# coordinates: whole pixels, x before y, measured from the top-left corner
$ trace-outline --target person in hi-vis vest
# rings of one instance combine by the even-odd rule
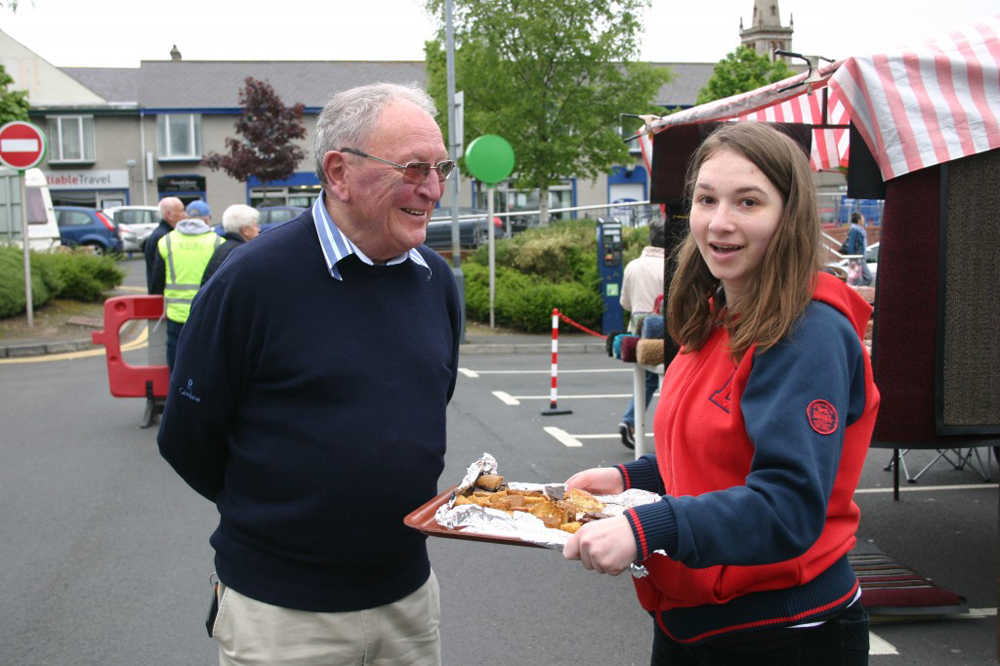
[[[209,206],[206,202],[199,200],[189,203],[187,210],[188,218],[178,222],[175,229],[161,238],[158,242],[153,284],[149,293],[163,295],[167,328],[167,362],[169,369],[173,369],[178,340],[189,315],[192,302],[199,288],[202,276],[216,248],[226,241],[208,225],[211,218]]]

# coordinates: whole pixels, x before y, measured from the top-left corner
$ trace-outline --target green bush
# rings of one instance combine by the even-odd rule
[[[0,317],[8,317],[18,315],[26,310],[23,255],[21,249],[13,246],[0,247]],[[58,282],[52,274],[40,265],[37,254],[30,253],[32,298],[33,308],[41,307],[50,301],[54,294],[53,286],[58,286]]]
[[[597,253],[596,222],[591,220],[553,222],[550,226],[533,228],[509,239],[497,239],[495,244],[496,290],[493,319],[497,325],[532,332],[551,331],[551,315],[554,307],[571,319],[588,328],[599,328],[604,308],[600,290]],[[466,316],[470,321],[489,322],[488,247],[484,245],[462,267],[465,278]],[[623,265],[637,257],[648,241],[648,227],[623,228]],[[563,330],[570,325],[562,324]]]
[[[531,275],[498,265],[496,269],[496,291],[494,307],[494,320],[497,325],[529,332],[543,332],[551,329],[551,317],[553,308],[557,308],[573,320],[589,328],[598,327],[603,310],[603,305],[596,287],[575,282],[552,282],[536,275]],[[466,315],[471,321],[489,322],[489,268],[476,262],[468,262],[462,266],[465,279]]]
[[[101,256],[80,252],[61,252],[38,255],[59,278],[64,284],[55,296],[59,298],[88,302],[98,302],[102,300],[106,292],[121,284],[125,275],[123,271],[117,267],[115,260],[109,256]]]
[[[72,252],[44,253],[31,252],[30,257],[33,308],[41,307],[54,298],[95,302],[99,302],[106,292],[121,284],[125,274],[116,265],[111,257]],[[0,317],[17,316],[26,310],[24,287],[24,267],[22,249],[12,246],[0,247]]]

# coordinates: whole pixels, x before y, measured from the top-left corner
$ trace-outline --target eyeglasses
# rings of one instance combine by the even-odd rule
[[[341,148],[339,152],[345,152],[387,164],[403,172],[404,178],[409,183],[418,184],[424,182],[432,170],[436,171],[440,182],[446,181],[456,167],[456,163],[451,160],[445,160],[433,165],[428,162],[410,162],[404,165],[399,164],[350,148]]]

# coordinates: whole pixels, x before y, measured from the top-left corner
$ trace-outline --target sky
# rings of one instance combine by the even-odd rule
[[[418,0],[20,0],[16,13],[0,9],[0,29],[51,63],[60,67],[138,67],[141,60],[168,60],[175,44],[185,60],[423,60],[423,42],[433,37],[433,24]],[[779,0],[782,25],[794,20],[793,50],[834,60],[881,51],[930,38],[974,20],[1000,12],[997,0],[955,0],[921,3],[905,0],[839,0],[827,4],[810,0]],[[754,0],[654,0],[646,13],[641,59],[656,62],[718,62],[739,43],[739,20],[750,26]]]

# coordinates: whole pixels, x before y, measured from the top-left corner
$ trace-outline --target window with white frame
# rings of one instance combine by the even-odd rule
[[[92,116],[48,116],[49,158],[49,163],[82,162],[95,162],[94,120]]]
[[[157,116],[158,134],[158,147],[159,159],[163,160],[180,159],[202,159],[201,114],[161,114]]]

